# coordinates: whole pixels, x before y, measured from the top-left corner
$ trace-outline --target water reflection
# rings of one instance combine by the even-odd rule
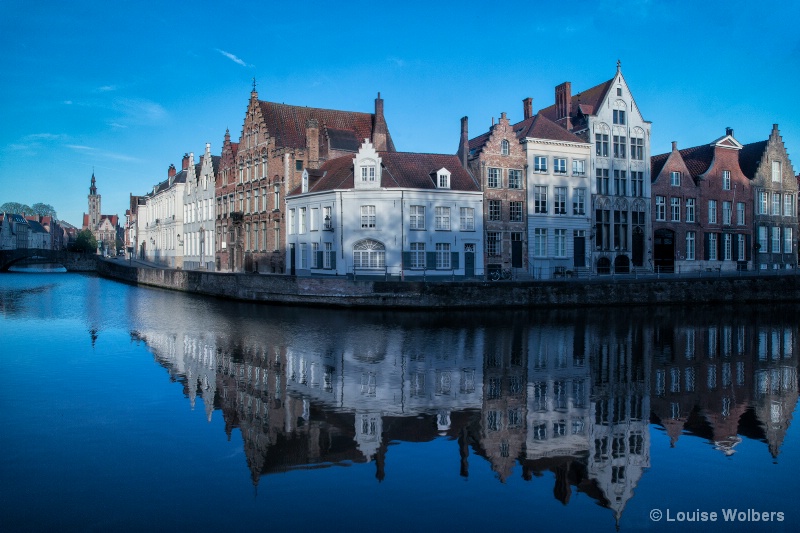
[[[566,505],[577,490],[611,511],[618,522],[650,464],[650,423],[660,424],[675,448],[682,437],[706,439],[717,453],[733,456],[743,439],[759,440],[777,458],[798,399],[798,332],[789,312],[766,315],[747,309],[681,309],[649,311],[522,313],[495,313],[491,315],[359,313],[304,310],[273,310],[238,303],[217,314],[185,306],[186,317],[169,308],[150,308],[131,337],[144,341],[175,380],[180,380],[193,408],[199,395],[209,421],[219,411],[230,439],[233,429],[240,430],[253,483],[272,473],[372,461],[378,482],[393,474],[385,463],[393,442],[421,442],[443,437],[452,440],[453,475],[469,476],[471,456],[487,461],[501,483],[517,473],[530,482],[552,471],[554,497]]]

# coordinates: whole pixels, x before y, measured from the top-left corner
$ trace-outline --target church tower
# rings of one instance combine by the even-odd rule
[[[89,226],[91,230],[95,231],[100,221],[101,211],[101,196],[97,194],[96,181],[94,171],[91,178],[90,193],[88,196]]]

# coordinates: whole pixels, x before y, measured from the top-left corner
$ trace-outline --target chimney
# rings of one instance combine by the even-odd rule
[[[387,151],[388,131],[384,116],[384,103],[380,96],[380,91],[375,101],[375,108],[372,137],[372,142],[376,151]]]
[[[726,127],[726,135],[728,136],[732,136],[734,135],[734,131],[732,128],[728,127]]]
[[[187,170],[189,166],[189,154],[185,153],[182,160],[182,170]]]
[[[555,87],[556,121],[568,130],[571,129],[571,122],[570,118],[571,114],[571,82],[565,82]]]
[[[531,118],[533,114],[532,111],[532,99],[533,98],[529,97],[523,100],[523,118],[526,119]]]
[[[468,167],[469,146],[468,141],[468,116],[461,117],[461,129],[460,140],[458,150],[458,156],[462,165],[466,170]]]
[[[676,141],[672,141],[672,152],[677,151],[677,143]]]
[[[174,164],[171,164],[168,169],[168,178],[173,178],[176,174],[176,166],[175,168]]]
[[[308,119],[306,122],[306,148],[308,168],[315,169],[319,167],[319,127],[317,119]]]

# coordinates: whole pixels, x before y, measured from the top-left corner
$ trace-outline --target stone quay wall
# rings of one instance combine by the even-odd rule
[[[800,301],[800,276],[721,277],[690,279],[616,279],[600,278],[578,281],[512,281],[490,282],[477,281],[451,282],[354,281],[344,278],[309,278],[278,275],[217,273],[136,266],[121,262],[99,260],[96,271],[103,277],[136,284],[230,299],[278,304],[344,307],[380,307],[434,309],[467,309],[575,307],[621,305],[645,305],[735,303],[767,303]]]

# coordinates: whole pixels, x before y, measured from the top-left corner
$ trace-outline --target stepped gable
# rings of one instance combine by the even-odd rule
[[[381,188],[407,188],[436,190],[437,188],[433,177],[436,171],[445,168],[451,173],[449,190],[479,192],[479,186],[462,166],[456,155],[400,152],[379,152],[382,163]],[[343,156],[326,162],[317,170],[308,170],[309,176],[308,192],[319,192],[340,189],[354,189],[353,157]],[[290,194],[300,194],[302,188],[297,187]]]
[[[360,144],[359,139],[372,138],[374,118],[372,113],[344,111],[289,105],[263,101],[258,101],[268,134],[275,139],[275,146],[301,149],[307,147],[306,132],[307,121],[313,119],[318,121],[319,125],[328,131],[329,137],[336,146],[351,146],[353,138],[357,144],[351,149],[356,152]],[[396,149],[387,131],[387,149],[392,152]]]

